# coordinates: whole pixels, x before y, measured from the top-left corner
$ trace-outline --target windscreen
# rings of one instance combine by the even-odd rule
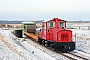
[[[48,22],[48,27],[50,28],[54,28],[55,26],[55,22]]]
[[[65,26],[64,27],[65,23],[63,22],[58,22],[59,28],[64,28]]]

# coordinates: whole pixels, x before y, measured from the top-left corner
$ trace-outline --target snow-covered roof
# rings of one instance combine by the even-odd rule
[[[34,24],[36,22],[22,22],[22,24]]]

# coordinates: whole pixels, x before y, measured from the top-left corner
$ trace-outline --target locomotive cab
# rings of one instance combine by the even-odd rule
[[[48,21],[48,20],[42,22],[42,29],[41,29],[41,33],[42,33],[41,38],[45,39],[45,40],[52,40],[52,41],[56,41],[53,39],[53,33],[55,33],[55,35],[58,33],[56,31],[61,31],[61,30],[65,30],[66,27],[66,21],[65,20],[61,20],[62,19],[54,18],[54,19]],[[55,31],[55,32],[54,32]],[[55,32],[56,32],[56,33]]]

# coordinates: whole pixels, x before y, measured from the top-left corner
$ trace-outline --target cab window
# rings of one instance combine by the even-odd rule
[[[51,28],[55,27],[55,22],[48,22],[48,27]]]
[[[64,22],[60,22],[58,23],[59,27],[60,28],[64,28]]]

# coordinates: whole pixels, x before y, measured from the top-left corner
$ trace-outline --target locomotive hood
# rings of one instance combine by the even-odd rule
[[[53,40],[55,40],[55,42],[71,42],[72,40],[71,41],[72,35],[72,31],[71,30],[61,29],[54,29],[53,32]]]

